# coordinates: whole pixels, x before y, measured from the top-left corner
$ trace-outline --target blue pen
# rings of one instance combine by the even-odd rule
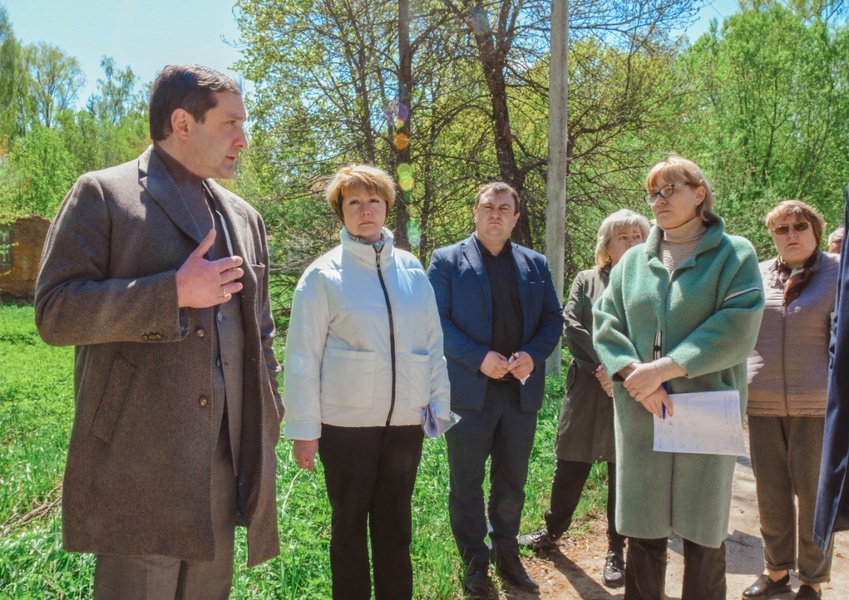
[[[662,419],[665,420],[666,416],[666,408],[665,404],[662,404]],[[662,385],[663,389],[668,393],[668,383],[663,381]]]

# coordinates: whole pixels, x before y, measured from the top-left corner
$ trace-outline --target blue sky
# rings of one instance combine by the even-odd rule
[[[0,0],[7,10],[17,38],[25,44],[43,41],[59,46],[66,53],[78,59],[86,77],[86,85],[76,101],[80,107],[96,89],[97,79],[103,76],[100,61],[103,55],[111,56],[120,70],[130,66],[142,84],[152,81],[159,70],[169,63],[200,63],[241,78],[229,69],[240,57],[237,47],[238,31],[232,9],[233,0]],[[722,19],[737,11],[737,0],[715,0],[701,11],[699,20],[687,33],[691,40],[707,30],[711,18]]]
[[[112,56],[120,70],[130,66],[142,84],[152,81],[158,71],[170,63],[200,63],[227,73],[239,80],[239,76],[228,69],[240,58],[238,50],[221,40],[237,41],[238,31],[232,10],[233,0],[0,0],[7,11],[17,38],[25,44],[42,41],[58,46],[66,53],[78,59],[86,77],[86,86],[79,96],[78,103],[81,107],[96,88],[97,79],[103,77],[100,61],[103,55]]]

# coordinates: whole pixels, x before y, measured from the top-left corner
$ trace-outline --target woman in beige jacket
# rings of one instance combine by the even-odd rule
[[[796,599],[817,599],[821,597],[820,584],[829,578],[831,552],[824,556],[812,538],[813,523],[825,416],[831,316],[834,309],[839,256],[820,251],[824,221],[814,208],[795,199],[779,203],[766,217],[766,223],[779,256],[759,264],[765,291],[765,311],[756,347],[749,360],[749,402],[747,407],[752,465],[755,476],[766,571],[757,581],[743,592],[743,599],[764,599],[790,590],[789,570],[796,567],[801,584]],[[798,499],[798,515],[794,506]]]

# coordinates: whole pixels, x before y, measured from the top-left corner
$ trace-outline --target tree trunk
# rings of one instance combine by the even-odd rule
[[[494,141],[501,180],[513,187],[524,200],[525,173],[518,167],[513,149],[513,136],[511,132],[507,100],[506,84],[504,73],[506,54],[511,44],[496,44],[496,39],[487,19],[485,28],[480,26],[485,22],[479,17],[486,12],[478,1],[474,7],[467,10],[464,16],[468,26],[473,33],[478,51],[478,58],[481,65],[490,97],[492,112]],[[533,247],[527,210],[524,210],[525,216],[519,220],[512,236],[513,241],[528,247]],[[498,35],[508,37],[513,34],[507,31],[499,31]]]
[[[395,135],[392,141],[395,173],[398,177],[399,188],[395,206],[396,221],[395,234],[395,246],[410,250],[410,245],[408,228],[410,220],[409,205],[412,198],[412,184],[415,173],[408,180],[397,168],[402,165],[408,165],[412,168],[410,157],[411,135],[410,121],[412,117],[411,90],[413,84],[412,65],[412,48],[410,42],[410,13],[409,0],[399,0],[398,24],[399,38],[399,72],[397,121],[393,124],[389,124],[389,132],[395,125]]]

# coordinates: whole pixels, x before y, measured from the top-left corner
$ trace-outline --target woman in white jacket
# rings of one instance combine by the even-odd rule
[[[284,397],[286,438],[294,440],[294,458],[303,469],[314,470],[316,453],[320,455],[332,512],[330,552],[333,598],[371,598],[371,585],[368,551],[368,532],[371,537],[375,598],[412,598],[411,531],[411,500],[422,447],[422,412],[431,402],[438,418],[449,418],[449,384],[443,353],[443,338],[434,295],[421,263],[410,253],[394,248],[392,233],[383,226],[396,194],[391,176],[367,164],[341,168],[326,189],[326,200],[344,225],[340,233],[341,245],[317,259],[302,275],[294,295],[286,348]]]

